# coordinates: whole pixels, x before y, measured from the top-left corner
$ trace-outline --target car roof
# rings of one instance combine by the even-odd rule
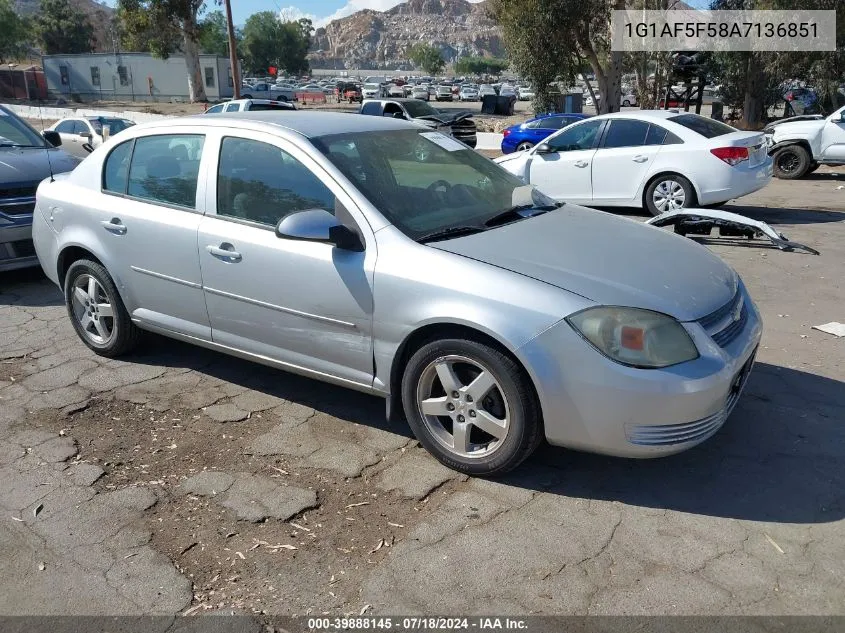
[[[675,110],[633,110],[635,111],[618,112],[599,115],[595,118],[625,118],[647,120],[664,121],[672,117],[682,114],[695,114],[691,112],[682,112]]]
[[[294,132],[308,138],[312,138],[343,133],[358,133],[376,131],[387,131],[409,129],[419,131],[419,126],[400,119],[362,115],[351,113],[278,110],[280,111],[255,111],[219,113],[212,117],[200,115],[161,120],[133,127],[139,130],[159,128],[171,129],[199,125],[203,126],[238,127],[255,130],[278,128]]]

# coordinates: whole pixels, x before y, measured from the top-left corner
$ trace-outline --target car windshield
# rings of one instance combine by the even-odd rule
[[[7,146],[37,147],[41,148],[49,146],[37,132],[23,121],[0,107],[0,147]]]
[[[128,120],[115,118],[100,117],[95,119],[89,119],[90,123],[98,134],[102,132],[103,126],[109,126],[109,131],[111,135],[116,134],[134,125],[134,122]]]
[[[728,125],[709,118],[694,114],[684,114],[668,118],[668,120],[687,128],[709,139],[732,133],[738,130]]]
[[[439,116],[442,114],[425,101],[405,101],[403,104],[406,110],[410,115],[413,118],[428,116]]]
[[[409,130],[397,130],[330,135],[314,139],[314,144],[392,224],[413,239],[452,229],[469,227],[485,230],[485,223],[512,210],[540,207],[547,209],[557,206],[554,201],[492,162],[451,138],[436,132]]]

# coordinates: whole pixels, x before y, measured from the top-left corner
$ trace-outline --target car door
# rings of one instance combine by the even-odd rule
[[[372,290],[376,246],[368,227],[349,196],[303,149],[281,139],[268,139],[266,134],[241,130],[222,133],[208,196],[208,206],[216,211],[205,216],[199,229],[199,254],[214,342],[351,383],[370,386],[373,378],[372,333]],[[292,212],[317,208],[324,209],[339,216],[367,242],[365,252],[344,251],[329,244],[279,238],[274,231],[278,222]]]
[[[529,182],[548,195],[558,200],[576,202],[589,202],[592,198],[591,165],[604,120],[600,119],[591,119],[560,131],[532,149],[527,170]],[[549,148],[547,152],[537,151],[545,146]]]
[[[845,161],[845,120],[842,119],[845,114],[845,107],[829,117],[822,130],[821,137],[821,154],[824,160]]]
[[[79,134],[85,130],[84,123],[76,119],[68,119],[59,123],[54,130],[60,134],[62,141],[62,149],[67,152],[75,156],[84,157],[89,154],[81,145],[88,140],[81,137]]]
[[[118,285],[126,289],[127,308],[132,316],[149,325],[203,339],[210,340],[210,327],[203,294],[197,247],[197,233],[203,209],[197,200],[204,201],[204,162],[209,159],[203,148],[205,139],[201,128],[184,128],[184,133],[142,136],[115,146],[104,161],[102,194],[94,208],[94,227],[111,259]]]
[[[634,206],[640,206],[640,201],[634,200],[660,149],[660,145],[646,145],[649,128],[649,122],[626,118],[614,118],[609,121],[593,159],[592,172],[592,198],[597,205],[630,203]]]

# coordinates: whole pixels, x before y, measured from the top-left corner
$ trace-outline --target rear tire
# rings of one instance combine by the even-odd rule
[[[404,371],[402,382],[402,399],[407,420],[416,437],[425,448],[444,465],[457,471],[476,476],[494,476],[504,474],[524,461],[543,441],[543,429],[539,405],[531,383],[519,365],[510,357],[485,343],[462,339],[446,339],[426,344],[412,355]]]
[[[631,105],[630,101],[626,99],[626,100],[623,101],[622,106],[626,107],[630,107]]]
[[[777,150],[773,155],[774,175],[781,179],[799,179],[808,173],[812,162],[809,152],[802,145],[790,145]]]
[[[647,186],[644,196],[645,207],[654,217],[670,211],[694,207],[696,203],[695,192],[690,182],[682,176],[670,173],[657,176]]]
[[[81,340],[98,355],[109,357],[121,356],[131,351],[138,343],[141,331],[136,327],[126,309],[112,279],[105,268],[98,262],[83,259],[75,262],[70,266],[65,277],[64,290],[67,310],[73,326]]]
[[[524,142],[519,143],[516,148],[516,151],[525,151],[531,149],[534,145],[533,143],[526,141],[522,141]]]

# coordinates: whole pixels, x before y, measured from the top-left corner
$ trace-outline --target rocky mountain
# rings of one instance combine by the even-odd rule
[[[94,0],[71,0],[71,4],[82,10],[86,15],[92,25],[94,34],[93,50],[99,52],[113,50],[113,35],[112,22],[116,11],[112,7]],[[13,0],[14,8],[19,15],[26,16],[33,16],[38,13],[40,6],[40,0]]]
[[[464,0],[408,0],[386,11],[363,10],[352,15],[332,22],[316,31],[309,56],[310,64],[315,68],[357,69],[362,68],[413,69],[407,58],[408,51],[416,44],[425,43],[439,48],[445,60],[449,62],[466,55],[503,57],[505,52],[501,34],[497,25],[487,14],[485,2],[471,3]]]

